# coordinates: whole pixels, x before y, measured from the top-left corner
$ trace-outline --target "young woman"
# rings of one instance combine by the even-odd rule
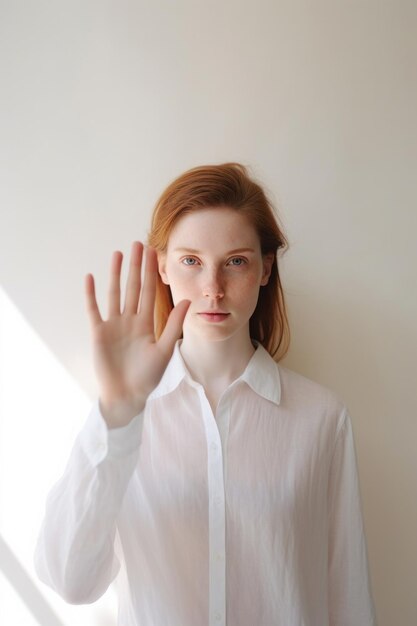
[[[332,391],[278,364],[288,348],[289,331],[278,267],[278,252],[287,249],[287,242],[264,191],[238,162],[192,168],[171,183],[156,204],[145,256],[142,242],[133,242],[124,305],[120,294],[121,252],[114,252],[111,266],[108,320],[103,320],[96,301],[93,275],[86,275],[86,300],[92,335],[94,360],[100,393],[74,446],[64,474],[50,493],[36,549],[35,566],[39,577],[70,603],[90,603],[98,599],[115,579],[119,587],[119,626],[368,626],[376,624],[369,575],[352,425],[346,407]]]

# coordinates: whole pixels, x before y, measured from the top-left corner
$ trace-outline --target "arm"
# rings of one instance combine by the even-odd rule
[[[330,470],[328,493],[329,548],[328,559],[328,594],[330,626],[376,626],[376,619],[372,596],[368,564],[366,539],[364,531],[355,445],[351,421],[348,413],[345,408],[340,419]]]
[[[146,400],[160,380],[172,354],[175,342],[181,334],[184,319],[190,304],[189,300],[180,301],[171,311],[161,336],[156,340],[154,329],[155,298],[158,263],[156,251],[149,247],[142,288],[141,270],[144,245],[140,242],[133,242],[126,292],[125,307],[121,307],[120,275],[123,255],[118,251],[113,254],[111,267],[109,295],[109,318],[103,321],[96,299],[94,277],[88,273],[85,282],[86,302],[93,342],[93,358],[100,389],[99,399],[94,406],[85,425],[75,443],[63,476],[51,491],[47,499],[45,516],[36,547],[35,568],[40,578],[71,603],[89,603],[101,596],[118,573],[120,565],[114,551],[117,515],[136,463],[142,430]]]
[[[40,579],[70,603],[77,604],[94,602],[104,593],[119,571],[120,563],[114,551],[114,541],[116,529],[116,519],[125,493],[136,463],[143,425],[144,411],[134,417],[126,427],[108,429],[97,401],[94,405],[83,428],[75,442],[63,476],[54,486],[48,495],[44,520],[38,538],[34,558],[35,569]]]

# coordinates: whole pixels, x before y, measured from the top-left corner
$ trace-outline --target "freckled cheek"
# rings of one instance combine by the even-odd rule
[[[247,302],[250,297],[257,299],[259,290],[257,277],[251,274],[246,276],[242,277],[238,281],[234,281],[229,285],[229,289],[228,291],[230,296],[237,301]]]
[[[186,297],[191,296],[196,293],[197,288],[196,281],[192,279],[189,273],[171,271],[169,273],[169,277],[171,292],[179,297]]]
[[[249,289],[253,289],[257,287],[258,281],[258,275],[252,272],[251,272],[242,277],[241,283],[243,288]]]

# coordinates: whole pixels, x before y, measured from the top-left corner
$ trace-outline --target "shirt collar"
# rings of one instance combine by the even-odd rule
[[[244,381],[258,394],[267,399],[279,405],[281,396],[281,388],[279,370],[277,364],[265,348],[257,340],[251,339],[257,348],[247,365],[244,371],[240,376],[233,384],[235,384],[239,381]],[[150,396],[150,398],[160,397],[171,392],[184,380],[194,387],[198,385],[192,378],[190,373],[187,368],[180,351],[180,346],[183,339],[178,339],[175,344],[172,356],[164,373],[159,383]]]
[[[281,387],[279,369],[277,364],[266,349],[258,341],[251,339],[257,345],[257,349],[251,358],[246,368],[238,380],[244,380],[255,392],[278,405],[280,404],[281,394]]]

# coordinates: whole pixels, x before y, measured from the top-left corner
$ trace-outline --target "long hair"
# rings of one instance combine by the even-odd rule
[[[246,167],[236,161],[222,164],[198,166],[188,170],[171,182],[158,199],[154,208],[148,240],[148,245],[160,252],[166,252],[171,231],[179,218],[187,213],[212,207],[225,206],[241,212],[248,218],[258,234],[262,254],[273,253],[274,257],[271,274],[267,285],[260,287],[257,305],[249,321],[250,337],[260,342],[275,360],[279,360],[289,351],[290,333],[283,290],[278,269],[278,254],[286,251],[289,246],[273,206],[262,187],[250,177]],[[164,284],[158,273],[157,280],[155,311],[155,338],[160,338],[171,310],[174,306],[169,285]]]

